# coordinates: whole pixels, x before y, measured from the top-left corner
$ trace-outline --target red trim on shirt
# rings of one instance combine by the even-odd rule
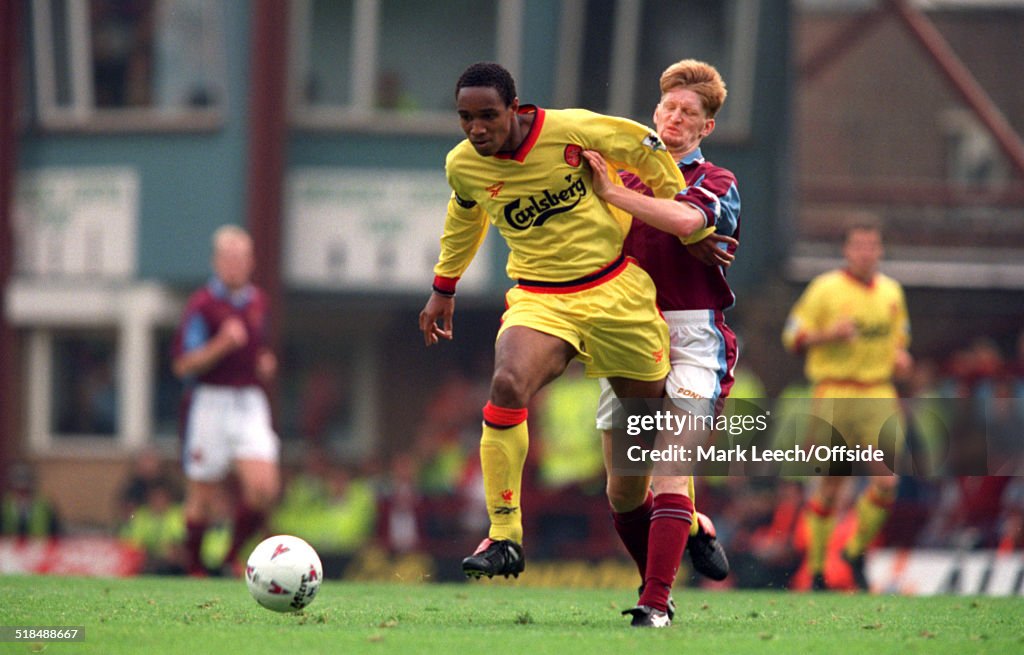
[[[509,154],[498,153],[494,156],[501,159],[510,159],[519,162],[523,162],[539,138],[545,117],[545,110],[534,105],[521,105],[518,112],[520,114],[534,113],[535,117],[525,138],[513,153]]]

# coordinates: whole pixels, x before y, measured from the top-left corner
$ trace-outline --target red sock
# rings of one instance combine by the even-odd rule
[[[258,531],[262,530],[266,516],[265,512],[253,509],[241,502],[237,507],[232,528],[232,540],[227,554],[224,559],[225,563],[231,564],[235,562],[241,549]]]
[[[184,549],[185,563],[186,572],[191,575],[204,573],[205,569],[202,563],[201,552],[202,544],[205,533],[207,529],[207,523],[198,521],[187,520]]]
[[[663,611],[667,610],[667,601],[678,570],[688,537],[694,509],[693,501],[687,496],[680,494],[661,494],[654,497],[651,513],[648,547],[647,565],[644,580],[644,589],[639,601],[639,605],[645,605]]]
[[[622,513],[612,512],[613,523],[616,531],[629,554],[637,565],[641,578],[645,577],[647,561],[648,543],[653,495],[649,492],[643,503],[635,509]]]

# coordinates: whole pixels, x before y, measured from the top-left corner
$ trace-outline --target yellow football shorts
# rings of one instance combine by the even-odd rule
[[[821,419],[834,428],[848,445],[886,447],[901,450],[903,445],[902,418],[895,388],[890,383],[868,384],[837,382],[824,382],[816,385],[813,390],[812,415]]]
[[[657,308],[655,288],[651,279],[632,259],[619,259],[591,276],[564,283],[533,282],[522,280],[506,294],[507,309],[503,315],[498,337],[511,326],[528,327],[562,339],[576,348],[577,358],[584,364],[587,377],[622,377],[644,381],[663,379],[670,372],[668,327]]]

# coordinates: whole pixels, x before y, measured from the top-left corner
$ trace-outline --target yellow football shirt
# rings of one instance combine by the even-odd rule
[[[632,217],[600,200],[593,191],[591,172],[580,152],[584,149],[599,150],[611,167],[635,172],[661,198],[672,198],[686,186],[678,167],[655,133],[641,124],[580,109],[548,110],[525,104],[519,111],[536,113],[533,124],[518,150],[510,155],[481,157],[466,139],[450,151],[446,159],[446,174],[453,193],[449,203],[435,275],[448,278],[462,277],[486,235],[489,222],[494,224],[510,248],[506,270],[509,277],[543,281],[568,281],[593,273],[618,257]]]
[[[828,381],[864,384],[881,384],[891,382],[896,351],[909,346],[910,328],[903,290],[899,283],[884,274],[877,274],[871,284],[866,284],[841,269],[819,275],[808,286],[790,312],[783,334],[784,345],[791,351],[803,350],[802,339],[805,334],[827,329],[843,318],[850,318],[856,326],[856,336],[851,341],[816,344],[807,348],[805,371],[808,380],[815,384]]]

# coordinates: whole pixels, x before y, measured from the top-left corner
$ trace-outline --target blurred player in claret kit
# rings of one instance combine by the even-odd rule
[[[527,405],[542,386],[560,375],[574,357],[582,361],[589,377],[606,377],[621,399],[662,398],[668,370],[668,330],[655,305],[655,290],[649,276],[621,251],[631,220],[629,214],[608,205],[593,193],[593,176],[581,153],[587,149],[598,150],[616,166],[636,173],[659,198],[674,198],[686,183],[657,135],[638,123],[582,110],[551,110],[520,104],[511,74],[498,64],[478,63],[467,68],[456,83],[456,106],[466,138],[447,155],[446,174],[452,190],[431,294],[418,320],[427,347],[451,338],[455,288],[493,222],[510,248],[506,272],[518,283],[506,295],[507,306],[497,337],[489,400],[484,408],[480,456],[491,529],[476,551],[462,561],[466,576],[518,575],[524,568],[521,484],[528,443]],[[641,206],[631,212],[682,238],[703,227],[704,218],[684,211],[649,213],[656,198],[642,196]],[[692,505],[684,494],[677,509],[688,529]]]
[[[182,456],[185,476],[186,564],[190,575],[203,575],[199,551],[223,482],[233,465],[239,485],[231,542],[224,564],[225,574],[241,573],[240,549],[263,528],[267,513],[277,496],[280,484],[278,467],[279,441],[273,429],[268,400],[263,386],[274,377],[278,363],[267,342],[268,305],[265,293],[250,282],[254,266],[252,239],[242,228],[230,225],[219,228],[213,238],[213,276],[207,285],[193,293],[186,306],[174,341],[173,372],[192,386],[182,423],[184,440]]]
[[[666,382],[666,394],[671,397],[698,399],[717,415],[733,383],[733,370],[738,355],[735,335],[725,322],[723,313],[736,302],[725,275],[739,243],[740,199],[734,174],[705,160],[699,145],[715,128],[715,117],[726,99],[726,87],[717,69],[704,62],[686,58],[669,66],[660,77],[661,96],[653,117],[659,135],[684,175],[688,188],[674,199],[700,218],[706,237],[691,245],[684,245],[677,237],[635,220],[623,248],[650,274],[657,288],[658,304],[670,328],[672,369]],[[609,475],[608,490],[615,528],[638,567],[643,580],[639,605],[675,614],[668,592],[675,577],[684,544],[697,571],[715,580],[723,580],[729,572],[728,561],[710,519],[699,512],[690,526],[689,539],[679,542],[676,532],[662,524],[672,520],[672,513],[661,510],[660,496],[667,485],[677,489],[678,482],[646,477]],[[633,174],[623,173],[625,188],[594,183],[598,194],[621,208],[623,194],[650,194],[649,188]],[[612,449],[612,420],[616,399],[612,387],[602,380],[602,394],[597,416],[597,427],[603,430],[607,454]],[[603,158],[587,152],[596,170],[605,166]],[[686,478],[690,500],[694,500],[692,478]]]
[[[872,218],[852,222],[846,232],[843,248],[845,268],[823,273],[811,281],[790,312],[783,334],[783,343],[790,352],[806,354],[805,374],[813,386],[812,413],[825,419],[850,445],[880,445],[882,430],[898,425],[890,419],[900,416],[897,395],[892,379],[909,374],[913,361],[907,350],[910,334],[908,314],[902,285],[877,270],[884,252],[880,225]],[[842,557],[849,564],[855,584],[861,589],[868,589],[864,568],[864,551],[883,526],[897,491],[897,475],[870,476],[868,485],[856,501],[857,529],[844,546]],[[808,527],[808,566],[814,590],[827,589],[825,570],[827,547],[836,522],[836,501],[847,477],[816,477],[805,516]],[[890,442],[899,446],[899,434]]]

